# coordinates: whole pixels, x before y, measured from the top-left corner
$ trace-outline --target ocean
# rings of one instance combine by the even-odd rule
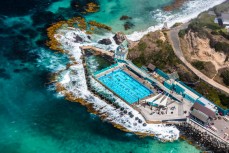
[[[162,7],[172,3],[172,0],[153,0],[149,1],[145,0],[140,1],[134,0],[101,0],[97,1],[100,5],[100,11],[89,15],[82,14],[80,8],[75,8],[75,3],[83,5],[91,0],[77,0],[9,0],[5,1],[0,1],[0,86],[0,151],[2,153],[117,153],[180,153],[187,152],[194,153],[200,151],[194,147],[181,139],[171,143],[163,143],[150,137],[144,138],[140,138],[130,133],[123,132],[115,128],[110,124],[102,121],[96,116],[87,112],[86,108],[77,103],[72,103],[66,100],[55,92],[49,82],[50,74],[64,68],[69,59],[65,55],[59,54],[48,49],[45,45],[47,39],[46,32],[46,28],[57,21],[64,20],[76,16],[83,16],[88,20],[95,20],[106,24],[112,27],[114,31],[124,31],[131,38],[140,38],[144,32],[161,26],[164,21],[169,21],[174,22],[173,18],[181,16],[182,12],[191,8],[195,5],[199,12],[204,10],[206,5],[208,6],[215,5],[215,1],[211,0],[207,1],[201,0],[192,1],[186,4],[180,9],[174,11],[169,14],[161,10]],[[125,31],[123,25],[125,21],[120,20],[121,15],[127,15],[131,17],[131,29]],[[96,68],[98,69],[102,68],[109,63],[98,57],[91,57],[95,65],[103,65]],[[134,30],[139,32],[133,34]],[[220,0],[216,2],[218,3],[224,0]]]

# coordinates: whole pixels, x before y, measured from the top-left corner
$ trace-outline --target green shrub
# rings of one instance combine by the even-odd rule
[[[186,33],[187,32],[183,29],[184,30],[180,30],[178,34],[180,36],[178,37],[184,38],[184,37]]]
[[[211,47],[214,48],[215,48],[216,51],[223,51],[225,53],[229,53],[229,44],[224,42],[212,42],[214,43],[210,42]]]
[[[145,51],[146,47],[147,49],[147,44],[144,42],[140,42],[138,47],[139,51]]]
[[[222,105],[227,107],[228,109],[229,107],[229,96],[223,95],[225,94],[220,94],[219,97]]]
[[[204,68],[204,62],[200,61],[196,61],[192,62],[192,65],[199,70],[203,70]]]
[[[223,81],[225,85],[229,86],[229,70],[225,70],[227,71],[223,71],[220,76],[223,78]]]

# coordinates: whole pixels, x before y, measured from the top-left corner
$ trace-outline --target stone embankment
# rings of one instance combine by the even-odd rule
[[[215,153],[228,153],[229,151],[229,144],[224,143],[226,142],[219,141],[221,140],[213,136],[209,133],[205,131],[204,133],[198,126],[195,126],[189,123],[185,122],[182,123],[177,125],[177,127],[181,132],[181,138],[183,138],[189,142],[190,143],[202,149],[203,150],[207,151],[211,151]]]

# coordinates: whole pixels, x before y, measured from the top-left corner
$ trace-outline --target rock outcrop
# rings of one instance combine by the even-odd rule
[[[108,45],[112,44],[111,40],[109,38],[105,39],[107,38],[100,40],[98,42],[99,44]]]
[[[83,42],[83,37],[82,39],[79,35],[75,35],[74,39],[76,40],[73,42],[79,43]]]
[[[113,38],[118,46],[119,45],[125,40],[125,35],[123,33],[119,32],[118,33],[117,32]]]

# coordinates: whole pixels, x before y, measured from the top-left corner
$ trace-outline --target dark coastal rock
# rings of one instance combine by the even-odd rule
[[[83,42],[83,38],[82,38],[78,35],[77,35],[74,37],[75,41],[73,42],[79,43]]]
[[[107,39],[103,39],[98,41],[99,44],[110,45],[112,43],[110,39],[108,37]]]
[[[190,142],[191,143],[197,147],[200,147],[208,150],[213,152],[226,153],[229,151],[229,147],[228,149],[225,148],[226,144],[224,142],[218,141],[220,140],[216,138],[211,135],[210,135],[206,132],[202,132],[194,126],[188,123],[182,123],[178,125],[177,126],[177,127],[185,137],[185,138],[189,140]]]
[[[117,32],[113,38],[118,46],[119,45],[125,40],[125,35],[123,33],[119,32],[118,33]]]
[[[128,21],[126,23],[125,21],[124,28],[126,30],[128,30],[134,27],[134,24]]]
[[[11,77],[10,76],[6,71],[6,69],[2,68],[0,68],[0,78],[6,79],[10,79]]]
[[[126,20],[131,19],[133,18],[126,15],[124,15],[120,17],[120,20]]]

